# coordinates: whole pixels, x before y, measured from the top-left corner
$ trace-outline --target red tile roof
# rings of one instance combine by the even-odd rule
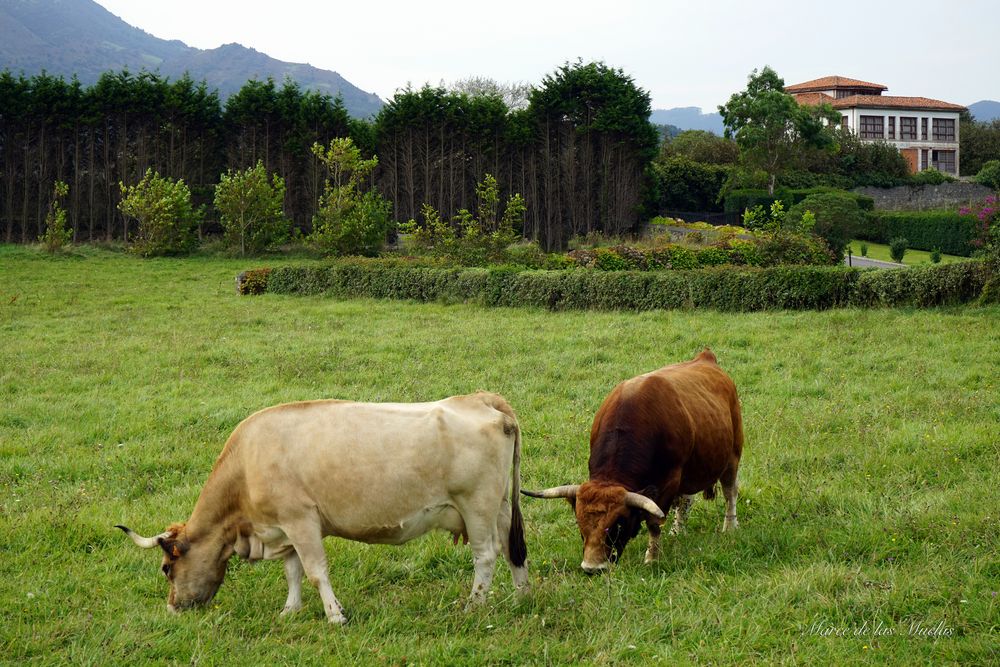
[[[785,90],[789,93],[801,93],[817,91],[832,90],[839,88],[868,88],[876,90],[889,90],[886,86],[876,83],[867,82],[840,76],[828,76],[802,83],[786,86]]]
[[[792,94],[797,103],[801,105],[814,106],[824,103],[829,103],[831,104],[836,101],[835,98],[824,93],[816,92],[811,92],[807,93],[802,93]]]
[[[869,95],[855,95],[837,99],[830,102],[835,109],[844,109],[856,107],[925,110],[934,110],[961,111],[967,108],[963,106],[933,99],[920,97]]]

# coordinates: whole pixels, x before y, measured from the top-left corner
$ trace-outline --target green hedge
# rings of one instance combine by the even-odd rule
[[[936,248],[947,254],[969,256],[973,249],[971,242],[976,236],[976,218],[972,215],[962,215],[956,212],[945,211],[898,212],[879,211],[872,213],[870,225],[862,230],[857,237],[862,239],[887,244],[892,238],[903,237],[909,241],[909,248],[930,251]]]
[[[813,194],[822,194],[831,192],[848,194],[852,196],[863,211],[873,211],[875,202],[872,197],[836,188],[825,186],[818,186],[809,188],[792,189],[778,188],[773,196],[768,194],[765,189],[739,189],[729,192],[726,196],[724,203],[724,212],[741,214],[745,209],[760,205],[768,209],[773,201],[778,200],[782,201],[786,210],[797,204]]]
[[[987,274],[981,262],[967,262],[941,266],[893,270],[859,270],[842,267],[788,266],[763,269],[723,267],[695,270],[679,270],[654,272],[574,270],[553,271],[523,270],[505,267],[486,269],[407,268],[349,264],[324,267],[278,267],[266,274],[266,292],[284,294],[326,294],[338,297],[360,297],[449,302],[471,302],[491,306],[533,306],[551,309],[645,310],[687,308],[709,308],[725,311],[754,311],[778,309],[823,309],[848,306],[925,306],[967,302],[979,297]]]

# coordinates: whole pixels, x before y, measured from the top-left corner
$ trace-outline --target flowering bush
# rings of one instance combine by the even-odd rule
[[[968,207],[962,207],[958,212],[963,215],[973,215],[977,218],[976,236],[971,242],[974,247],[981,249],[986,245],[990,238],[990,228],[1000,220],[1000,201],[996,195],[989,195],[981,203],[977,203]]]

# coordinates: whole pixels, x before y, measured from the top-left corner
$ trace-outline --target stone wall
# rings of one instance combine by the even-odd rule
[[[952,182],[939,185],[907,185],[890,188],[877,188],[873,187],[855,188],[854,192],[872,197],[875,201],[875,209],[880,210],[919,210],[954,209],[978,201],[993,193],[990,188],[975,183],[963,182]]]

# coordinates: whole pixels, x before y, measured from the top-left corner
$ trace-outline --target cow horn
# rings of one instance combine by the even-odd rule
[[[554,487],[540,491],[521,490],[522,494],[532,497],[541,498],[575,498],[580,487],[579,483],[574,485],[567,485]]]
[[[641,494],[633,492],[626,492],[624,501],[627,506],[638,508],[645,511],[659,519],[665,518],[664,514],[657,504],[649,498]]]
[[[168,531],[152,537],[144,537],[136,533],[127,527],[122,525],[115,525],[115,527],[121,529],[137,545],[142,548],[146,549],[155,547],[159,545],[159,540],[164,539],[170,536],[170,532]]]

